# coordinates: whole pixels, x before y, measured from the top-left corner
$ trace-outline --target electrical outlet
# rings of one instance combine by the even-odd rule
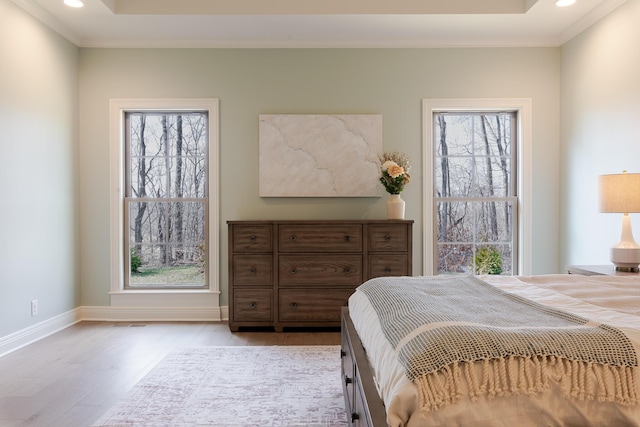
[[[39,308],[38,301],[39,300],[32,300],[31,303],[31,316],[33,317],[38,315]]]

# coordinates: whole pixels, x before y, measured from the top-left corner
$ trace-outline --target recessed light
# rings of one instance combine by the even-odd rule
[[[78,8],[83,7],[84,3],[80,0],[64,0],[64,4],[69,5],[67,6]]]
[[[561,7],[569,6],[575,3],[577,1],[575,0],[557,0],[556,2],[556,6]]]

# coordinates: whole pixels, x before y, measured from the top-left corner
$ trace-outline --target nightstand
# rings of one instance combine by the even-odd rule
[[[640,277],[640,273],[636,272],[625,272],[615,271],[614,265],[611,264],[607,265],[572,265],[566,266],[566,272],[569,274],[577,274],[591,276],[597,275],[620,276],[631,276]]]

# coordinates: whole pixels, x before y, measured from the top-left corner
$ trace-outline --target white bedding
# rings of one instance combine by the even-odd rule
[[[365,348],[373,369],[376,383],[387,410],[387,421],[390,426],[426,427],[439,426],[503,426],[507,427],[538,426],[640,426],[640,406],[622,407],[610,402],[584,401],[565,397],[557,384],[551,381],[551,387],[540,395],[534,397],[518,395],[489,399],[481,398],[476,401],[462,400],[458,403],[424,415],[419,415],[417,388],[406,377],[391,345],[384,336],[375,313],[366,296],[357,290],[349,299],[350,316]],[[621,329],[633,342],[636,352],[640,357],[640,279],[629,277],[564,275],[524,276],[480,276],[483,280],[509,292]]]

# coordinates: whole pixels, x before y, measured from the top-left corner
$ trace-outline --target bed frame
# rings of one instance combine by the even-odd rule
[[[385,406],[378,392],[373,376],[373,371],[369,362],[364,348],[351,320],[348,307],[342,307],[341,318],[341,376],[347,415],[351,427],[387,427]]]

